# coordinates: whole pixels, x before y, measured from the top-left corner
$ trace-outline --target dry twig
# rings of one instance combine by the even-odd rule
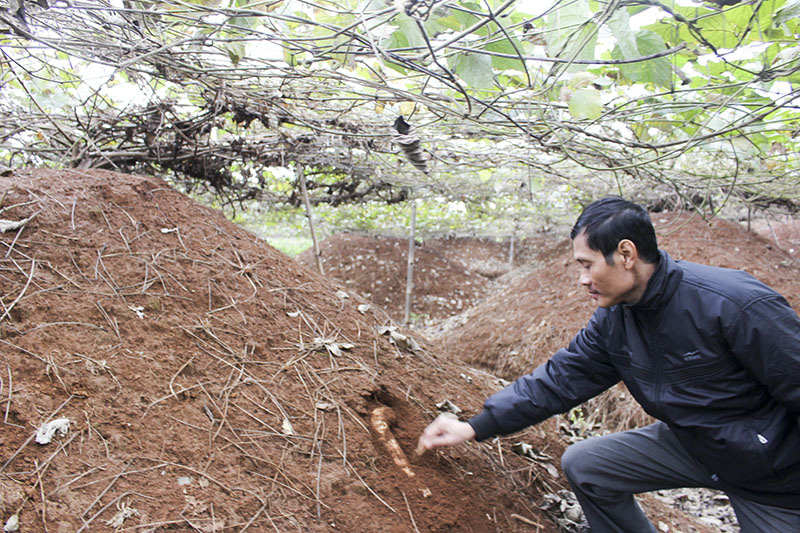
[[[412,511],[407,498],[404,492],[401,489],[401,495],[402,495],[407,508],[412,525],[416,533],[420,533],[415,521]]]
[[[8,397],[5,410],[4,421],[5,424],[8,424],[8,416],[11,403],[12,399],[12,393],[13,387],[12,374],[11,369],[9,364],[7,362],[8,380]]]
[[[20,300],[28,288],[33,278],[36,264],[35,258],[31,263],[31,270],[26,282],[22,290],[15,299],[6,310],[2,316],[0,316],[0,323],[7,316],[14,307]]]
[[[538,528],[542,528],[543,526],[539,523],[532,520],[524,517],[520,515],[513,513],[509,516],[515,519],[528,525],[534,526]]]
[[[99,310],[113,330],[118,340],[122,342],[120,334],[118,325],[116,319],[113,319],[103,307],[98,300],[95,303]]]

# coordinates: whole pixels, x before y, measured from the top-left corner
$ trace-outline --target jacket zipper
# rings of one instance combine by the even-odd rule
[[[645,332],[652,331],[643,327],[642,320],[638,314],[628,310],[637,330],[637,334],[643,345],[642,348],[647,352],[645,354],[652,365],[653,371],[653,388],[654,392],[653,396],[651,409],[661,415],[663,403],[661,395],[663,387],[663,357],[659,357],[656,353],[654,344],[655,342],[654,338],[649,338],[645,336]]]

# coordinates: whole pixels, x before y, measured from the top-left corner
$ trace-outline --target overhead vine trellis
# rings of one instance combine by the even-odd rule
[[[684,5],[689,2],[558,0],[548,6],[517,0],[304,1],[300,0],[167,0],[35,1],[13,0],[0,13],[0,153],[5,165],[40,164],[165,172],[185,182],[209,184],[232,200],[252,198],[301,205],[300,183],[270,170],[296,164],[304,169],[311,204],[367,201],[404,202],[412,189],[431,195],[477,201],[505,195],[521,198],[520,188],[579,185],[581,176],[599,177],[621,190],[632,186],[674,193],[709,210],[731,195],[761,207],[779,207],[796,213],[800,204],[797,152],[800,89],[799,0],[754,0]],[[416,171],[399,150],[393,124],[399,115],[414,126],[432,169],[429,175]]]

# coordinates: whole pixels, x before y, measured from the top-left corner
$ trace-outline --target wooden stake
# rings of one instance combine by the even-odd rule
[[[416,218],[416,200],[411,200],[411,215],[409,237],[409,242],[408,261],[405,299],[404,322],[407,326],[410,322],[410,315],[411,301],[413,293],[413,281],[414,259],[415,240]]]
[[[301,190],[308,220],[310,232],[312,240],[317,268],[320,274],[324,274],[321,258],[321,254],[315,232],[312,208],[307,191],[304,167],[298,164],[297,169],[298,177],[300,182]]]
[[[512,231],[509,245],[508,262],[508,268],[513,270],[514,264],[515,250],[516,238],[520,225],[519,219],[515,217],[514,224]]]

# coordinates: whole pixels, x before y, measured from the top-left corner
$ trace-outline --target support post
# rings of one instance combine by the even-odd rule
[[[308,221],[314,251],[314,255],[317,267],[320,274],[324,275],[324,272],[321,259],[321,254],[315,231],[312,208],[307,190],[304,168],[301,164],[297,164],[296,167],[300,184],[302,195]]]
[[[410,317],[411,301],[413,293],[413,278],[414,262],[415,240],[416,218],[416,200],[412,199],[411,204],[410,232],[409,237],[408,259],[405,298],[404,322],[406,325],[410,324]]]

